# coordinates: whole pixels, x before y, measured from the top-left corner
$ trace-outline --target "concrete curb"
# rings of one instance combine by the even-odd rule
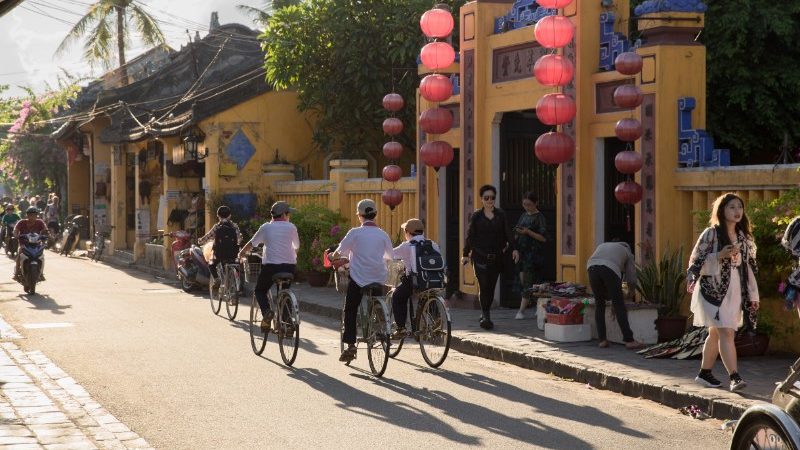
[[[628,396],[650,400],[674,408],[696,405],[714,418],[723,420],[740,417],[746,408],[727,399],[710,396],[703,396],[677,389],[671,386],[631,379],[619,374],[605,372],[601,369],[564,361],[493,345],[467,338],[462,338],[453,333],[451,341],[451,348],[465,354],[506,363],[581,383],[585,383],[596,389],[608,390]],[[341,321],[341,309],[304,300],[299,299],[302,312]],[[104,262],[149,273],[156,276],[169,277],[167,273],[161,270],[124,262],[111,258],[104,258]]]

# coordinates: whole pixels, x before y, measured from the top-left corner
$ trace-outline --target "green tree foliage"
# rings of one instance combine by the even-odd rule
[[[716,140],[716,147],[732,149],[734,163],[774,162],[786,131],[789,135],[789,142],[800,146],[800,72],[793,70],[800,58],[800,0],[775,1],[761,0],[729,0],[725,1],[706,1],[705,28],[700,38],[707,48],[707,127]],[[631,1],[632,8],[644,0]]]
[[[66,180],[66,154],[49,135],[55,130],[55,126],[51,121],[58,110],[77,94],[79,88],[71,84],[63,84],[57,90],[38,96],[28,88],[26,97],[0,100],[0,178],[8,190],[15,195],[51,192],[60,192]],[[5,90],[7,86],[0,86],[0,93]]]
[[[237,5],[237,9],[251,17],[252,17],[255,23],[260,26],[266,26],[271,16],[279,9],[284,7],[298,4],[302,0],[265,0],[261,8],[248,5]]]
[[[326,153],[341,150],[345,156],[357,156],[366,152],[379,151],[388,138],[382,133],[381,124],[388,115],[380,103],[384,95],[393,91],[402,95],[407,105],[398,115],[406,126],[398,140],[408,148],[415,148],[415,90],[419,83],[416,59],[425,40],[419,28],[419,16],[434,5],[430,0],[307,0],[297,5],[281,8],[272,15],[262,36],[268,82],[278,89],[294,89],[298,93],[300,110],[313,113],[315,117],[314,142]],[[455,11],[463,4],[463,0],[444,1]]]
[[[117,56],[123,82],[127,84],[125,49],[130,42],[133,32],[132,27],[136,30],[143,43],[151,47],[165,44],[165,38],[158,24],[158,20],[145,10],[142,4],[132,0],[99,0],[89,6],[87,13],[74,25],[57,49],[56,53],[63,53],[77,40],[84,38],[84,59],[92,65],[99,64],[106,68],[112,67],[114,56]]]

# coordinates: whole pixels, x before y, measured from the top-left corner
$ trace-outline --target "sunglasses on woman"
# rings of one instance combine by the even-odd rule
[[[490,200],[495,200],[495,196],[485,196],[484,195],[483,200],[489,201]]]

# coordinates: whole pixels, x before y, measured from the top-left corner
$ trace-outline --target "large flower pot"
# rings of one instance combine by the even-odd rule
[[[307,279],[310,286],[315,287],[323,287],[327,285],[330,277],[330,273],[326,272],[320,272],[311,270],[307,274]]]
[[[737,354],[738,357],[758,356],[764,355],[768,347],[770,339],[770,336],[765,334],[759,333],[752,336],[745,333],[736,337],[735,342]]]
[[[658,334],[658,342],[667,342],[681,337],[685,334],[687,317],[680,316],[678,317],[660,317],[655,320],[655,323]]]

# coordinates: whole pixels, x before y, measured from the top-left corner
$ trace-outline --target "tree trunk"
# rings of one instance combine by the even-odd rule
[[[128,78],[125,57],[125,46],[124,41],[125,37],[124,22],[124,6],[118,3],[116,7],[117,11],[117,39],[119,62],[119,67],[120,85],[124,86],[128,84]]]

